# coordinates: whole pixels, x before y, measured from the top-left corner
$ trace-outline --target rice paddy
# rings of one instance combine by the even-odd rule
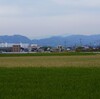
[[[0,57],[0,99],[99,99],[100,97],[100,55],[98,54],[95,55],[57,55],[43,56],[45,55],[39,56],[41,55],[35,56],[23,56],[23,55],[19,57],[20,56],[4,56]]]
[[[99,99],[100,97],[100,69],[96,68],[57,68],[1,68],[0,71],[0,99]]]
[[[100,55],[91,55],[87,56],[31,56],[23,57],[25,56],[15,57],[0,57],[0,67],[99,67],[100,65]]]

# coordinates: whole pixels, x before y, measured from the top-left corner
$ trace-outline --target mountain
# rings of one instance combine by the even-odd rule
[[[43,46],[55,46],[59,45],[68,46],[73,46],[77,45],[75,46],[86,45],[96,45],[94,46],[99,45],[100,45],[100,35],[89,35],[91,36],[83,35],[73,35],[64,37],[58,36],[51,37],[49,38],[41,39],[37,40],[39,39],[35,40],[31,40],[28,38],[24,36],[20,35],[16,35],[10,36],[6,35],[4,36],[0,36],[0,42],[15,43],[27,43],[31,44],[32,43],[37,44]]]
[[[49,46],[56,46],[62,43],[63,41],[63,37],[50,37],[52,38],[48,38],[36,40],[32,40],[33,43],[37,43],[35,44],[46,46],[44,45]]]
[[[15,43],[21,43],[19,42],[24,43],[31,43],[31,40],[28,38],[24,36],[20,35],[16,35],[10,36],[6,35],[4,36],[0,36],[0,42]]]
[[[70,35],[72,36],[60,37],[53,37],[44,39],[36,40],[32,40],[33,43],[37,43],[39,45],[56,46],[58,45],[69,46],[73,46],[88,45],[95,46],[100,45],[100,35],[89,35],[91,36],[83,35]]]

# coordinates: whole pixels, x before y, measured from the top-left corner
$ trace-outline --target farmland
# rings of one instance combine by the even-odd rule
[[[17,57],[18,56],[12,57],[0,57],[0,67],[99,67],[100,65],[100,55],[86,55],[88,56],[80,55],[82,56],[78,55],[80,56],[73,55],[75,56],[71,55],[73,56],[25,56],[27,57],[23,56]]]
[[[81,54],[78,55],[74,54],[65,55],[59,54],[61,55],[46,55],[48,54],[42,55],[28,55],[24,56],[18,55],[2,55],[0,58],[0,99],[99,99],[100,97],[100,55],[98,54],[91,54],[85,55],[81,53]]]

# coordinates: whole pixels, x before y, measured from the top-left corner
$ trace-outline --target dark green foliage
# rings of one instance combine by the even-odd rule
[[[99,52],[100,50],[98,49],[99,50],[94,49],[91,47],[90,47],[87,49],[86,49],[83,47],[80,46],[76,48],[76,52]]]
[[[80,52],[65,52],[63,53],[26,53],[22,54],[24,53],[11,54],[0,54],[0,57],[11,57],[24,56],[66,56],[79,55],[96,55],[96,53],[92,53],[91,51],[91,53],[87,52],[88,53]]]
[[[0,68],[0,99],[100,99],[100,69],[98,68]]]

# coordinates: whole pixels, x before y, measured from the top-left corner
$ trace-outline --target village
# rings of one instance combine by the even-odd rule
[[[95,46],[81,46],[83,45],[79,46],[74,46],[68,47],[60,45],[56,46],[57,47],[47,46],[42,46],[35,44],[20,43],[19,44],[9,43],[0,43],[0,53],[44,53],[59,52],[99,52],[100,51],[100,47],[98,46],[93,47]]]

